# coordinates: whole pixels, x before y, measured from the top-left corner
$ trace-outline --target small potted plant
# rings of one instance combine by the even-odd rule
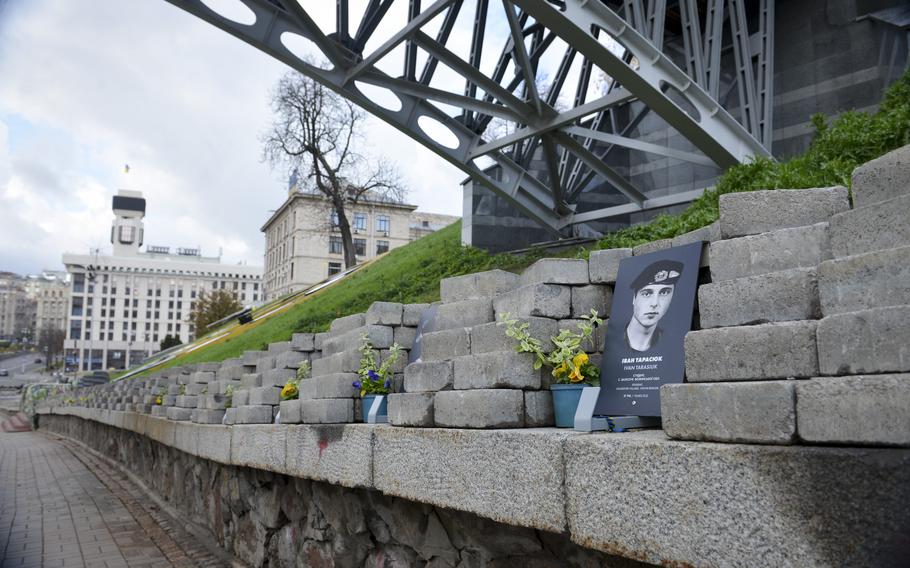
[[[515,349],[520,353],[530,353],[535,355],[534,369],[548,368],[555,381],[549,386],[553,396],[554,415],[557,427],[573,427],[575,414],[584,386],[599,386],[600,369],[590,361],[584,346],[594,347],[593,336],[595,328],[603,323],[595,309],[589,315],[581,317],[583,321],[578,324],[578,331],[563,329],[556,336],[550,338],[554,348],[550,353],[544,353],[542,342],[529,334],[529,323],[521,323],[505,314],[500,322],[507,325],[506,335],[519,342]]]
[[[376,396],[390,394],[392,387],[391,381],[392,375],[392,369],[403,352],[402,348],[396,343],[391,346],[389,355],[381,364],[377,363],[377,353],[367,335],[363,335],[360,351],[362,355],[358,372],[360,380],[352,382],[353,388],[358,389],[362,400],[362,421],[367,422],[369,411]],[[384,398],[379,410],[379,415],[387,414],[387,400]]]
[[[308,361],[303,361],[297,369],[295,378],[289,379],[284,386],[280,394],[281,401],[295,400],[299,398],[299,382],[310,377],[310,365]]]

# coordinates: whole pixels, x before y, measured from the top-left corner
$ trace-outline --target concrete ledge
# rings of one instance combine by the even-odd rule
[[[895,566],[905,564],[910,517],[906,504],[910,498],[910,452],[897,450],[751,446],[670,441],[660,431],[611,435],[576,436],[566,439],[566,485],[568,526],[573,541],[587,547],[666,566]]]
[[[373,451],[373,426],[348,424],[339,425],[285,426],[286,436],[287,474],[336,484],[348,487],[372,487]]]
[[[252,424],[250,425],[236,425],[232,427],[231,446],[231,464],[252,467],[286,474],[286,435],[288,430],[287,426],[268,424]]]
[[[411,429],[381,426],[375,428],[374,457],[374,487],[385,493],[417,501],[474,513],[505,523],[556,532],[564,532],[566,524],[563,485],[563,442],[576,434],[556,430],[472,431],[445,429]]]
[[[226,427],[219,425],[211,425],[193,424],[196,436],[196,455],[201,458],[207,459],[224,464],[231,464],[231,441],[233,428]]]

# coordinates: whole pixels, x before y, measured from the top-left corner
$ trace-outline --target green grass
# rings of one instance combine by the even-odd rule
[[[538,251],[524,256],[494,255],[460,244],[461,223],[459,222],[409,245],[396,249],[341,282],[246,332],[171,361],[167,366],[206,361],[217,361],[239,356],[246,350],[264,350],[269,343],[288,340],[294,332],[324,332],[333,319],[366,310],[373,301],[412,303],[431,302],[439,299],[439,282],[442,278],[497,268],[517,272],[542,256],[586,256],[589,251],[581,248],[555,254]],[[850,186],[850,175],[856,166],[910,142],[910,73],[889,88],[877,113],[846,112],[830,123],[820,116],[812,117],[817,136],[806,152],[783,163],[762,159],[730,168],[717,182],[715,189],[707,192],[679,215],[658,217],[650,222],[606,235],[593,248],[621,248],[672,237],[706,226],[718,219],[718,197],[725,193],[763,189],[825,187],[835,185]]]

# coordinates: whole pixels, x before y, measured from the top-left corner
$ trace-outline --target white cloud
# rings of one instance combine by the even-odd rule
[[[201,248],[208,255],[223,249],[225,261],[261,265],[262,237],[258,228],[285,197],[283,175],[260,162],[259,136],[269,123],[268,91],[287,67],[260,51],[161,0],[131,0],[127,8],[121,0],[83,0],[79,2],[55,2],[51,0],[9,0],[0,23],[0,180],[0,268],[25,272],[58,267],[63,251],[85,252],[89,246],[108,245],[111,195],[119,188],[140,189],[147,199],[146,243]],[[426,211],[461,214],[461,172],[379,119],[369,119],[367,141],[399,165],[412,190],[410,200]],[[124,162],[132,166],[128,176],[121,173]]]

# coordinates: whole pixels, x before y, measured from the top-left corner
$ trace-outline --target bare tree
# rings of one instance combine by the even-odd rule
[[[38,349],[45,354],[45,369],[50,371],[57,356],[63,353],[64,340],[66,334],[64,330],[58,329],[48,325],[41,329],[38,341]]]
[[[346,267],[355,266],[356,259],[348,211],[362,199],[401,202],[407,194],[395,167],[382,158],[368,157],[357,150],[362,142],[365,115],[363,111],[350,102],[316,82],[296,72],[291,72],[281,77],[270,98],[275,120],[263,140],[263,156],[272,166],[285,168],[289,174],[297,171],[303,188],[325,197],[336,218],[341,235]]]

